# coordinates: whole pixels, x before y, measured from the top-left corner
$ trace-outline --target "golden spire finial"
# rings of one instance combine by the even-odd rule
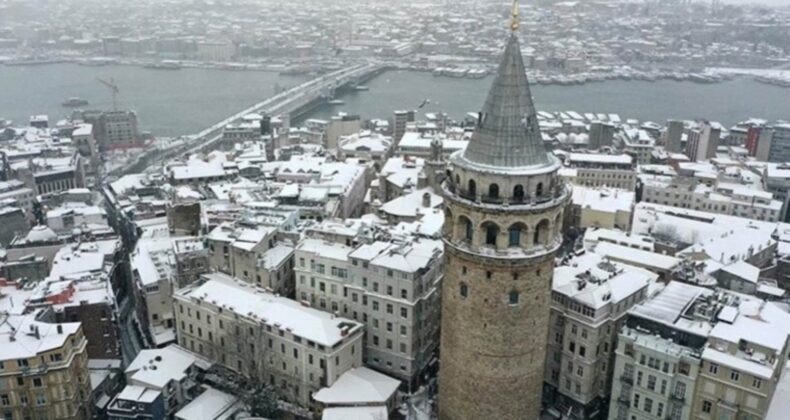
[[[511,31],[515,33],[518,30],[519,26],[519,0],[513,0],[512,6],[511,19],[511,23],[510,25]]]

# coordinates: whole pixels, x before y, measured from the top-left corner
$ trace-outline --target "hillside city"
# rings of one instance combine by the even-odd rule
[[[734,125],[698,119],[643,121],[624,115],[581,110],[543,111],[530,90],[536,84],[573,84],[613,78],[646,80],[669,79],[706,83],[747,76],[782,90],[790,83],[790,9],[689,2],[543,2],[534,6],[475,1],[437,2],[72,1],[50,2],[47,14],[38,13],[22,0],[0,0],[0,51],[2,66],[125,64],[167,70],[200,67],[303,74],[308,79],[201,132],[166,143],[142,131],[135,111],[75,104],[67,117],[35,114],[26,121],[0,120],[0,410],[3,419],[276,419],[379,420],[383,419],[786,420],[790,405],[790,123],[751,115]],[[367,117],[340,112],[328,119],[299,117],[347,92],[368,90],[366,83],[394,68],[425,70],[443,77],[491,78],[489,94],[460,120],[418,107]],[[117,85],[102,79],[115,100]]]

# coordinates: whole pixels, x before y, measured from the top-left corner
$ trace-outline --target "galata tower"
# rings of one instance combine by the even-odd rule
[[[442,187],[446,207],[443,237],[445,245],[445,275],[443,280],[439,385],[439,420],[474,420],[537,419],[540,412],[555,253],[561,244],[562,213],[569,198],[569,190],[558,176],[559,160],[545,150],[524,66],[517,34],[518,10],[514,3],[512,30],[494,80],[479,116],[474,134],[466,149],[451,155],[447,177]]]

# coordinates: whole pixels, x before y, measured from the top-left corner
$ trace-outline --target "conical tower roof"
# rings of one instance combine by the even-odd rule
[[[518,38],[514,32],[509,39],[496,75],[487,97],[474,133],[463,155],[463,159],[478,166],[506,169],[533,167],[549,165],[551,161],[544,147],[528,81],[526,75]]]

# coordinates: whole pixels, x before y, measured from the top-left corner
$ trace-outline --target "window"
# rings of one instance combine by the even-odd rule
[[[402,318],[407,318],[408,316],[408,310],[405,308],[401,308],[400,313]]]
[[[472,223],[469,219],[465,219],[465,238],[468,242],[473,240],[473,227]]]
[[[586,349],[585,346],[579,346],[579,354],[581,357],[585,357],[586,353]]]
[[[637,408],[639,407],[640,397],[640,395],[635,393],[634,396],[633,402],[632,403],[632,407]]]
[[[508,229],[508,247],[519,247],[521,240],[521,228],[515,224]]]
[[[712,362],[709,366],[709,372],[713,374],[717,374],[718,372],[718,365],[713,363]]]
[[[652,411],[653,400],[650,398],[645,398],[643,408],[645,412],[651,413]]]
[[[513,193],[513,197],[514,201],[519,202],[523,201],[524,199],[524,187],[521,185],[516,185],[514,188]]]
[[[648,375],[647,386],[648,389],[652,391],[655,391],[656,385],[656,377],[652,375]]]
[[[737,371],[732,369],[730,377],[732,381],[739,381],[740,373]]]
[[[496,199],[499,197],[499,188],[497,184],[491,184],[489,187],[489,198]]]
[[[460,294],[462,298],[467,298],[468,296],[468,287],[466,284],[462,283],[460,286]]]
[[[497,237],[499,233],[499,229],[496,225],[492,223],[488,223],[485,227],[486,237],[486,245],[497,246]]]
[[[468,193],[470,196],[474,198],[476,195],[476,184],[474,180],[469,180],[468,183]]]
[[[761,379],[757,378],[755,378],[754,377],[752,386],[757,389],[761,388]]]
[[[674,395],[679,398],[685,398],[686,390],[686,384],[682,382],[677,382],[675,388]]]
[[[702,411],[705,413],[710,413],[712,409],[712,404],[710,401],[706,400],[704,400],[702,406]]]
[[[569,351],[571,352],[575,352],[575,343],[574,341],[570,341],[569,344]]]
[[[516,291],[511,291],[509,294],[509,304],[512,305],[518,305],[519,301],[519,293]]]
[[[536,191],[535,195],[539,197],[539,196],[543,195],[543,183],[538,183],[536,187]]]

